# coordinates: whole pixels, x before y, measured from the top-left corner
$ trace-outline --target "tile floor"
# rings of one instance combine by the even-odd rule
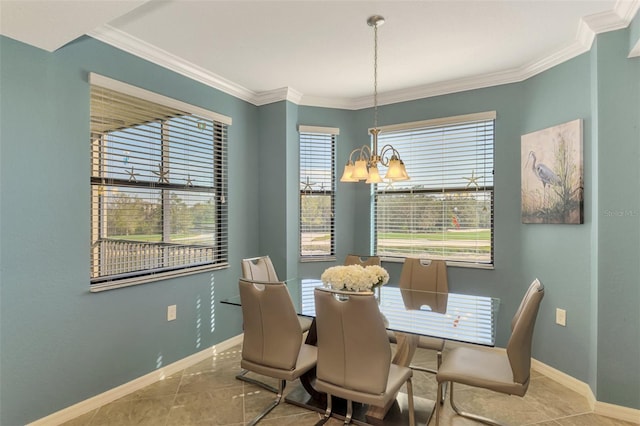
[[[244,425],[272,401],[273,394],[253,385],[234,379],[239,370],[241,346],[237,346],[172,376],[65,423],[64,426],[117,426],[140,425],[167,426]],[[635,424],[592,414],[585,398],[543,375],[533,372],[530,387],[524,398],[500,395],[493,392],[456,386],[456,400],[461,408],[514,425],[565,426],[631,426]],[[259,423],[264,426],[314,425],[321,415],[289,404],[281,404]],[[432,374],[416,372],[413,379],[415,395],[432,399],[437,391],[435,381]],[[440,424],[444,426],[462,426],[480,424],[454,415],[447,399]],[[434,352],[419,350],[414,358],[414,364],[432,367],[436,364]],[[332,418],[326,425],[331,426],[342,425],[341,421]],[[277,381],[253,376],[276,385]],[[286,386],[290,390],[298,384],[294,382]],[[432,418],[431,425],[436,423]]]

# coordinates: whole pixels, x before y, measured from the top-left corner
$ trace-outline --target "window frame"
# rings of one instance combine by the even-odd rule
[[[380,127],[379,144],[383,145],[394,142],[385,140],[386,135],[402,132],[409,132],[421,129],[436,129],[440,128],[449,130],[454,127],[479,122],[491,123],[490,156],[490,185],[482,185],[482,192],[488,195],[484,198],[486,205],[490,205],[490,214],[489,261],[476,260],[468,261],[452,258],[446,255],[436,256],[425,251],[419,253],[415,252],[391,254],[385,253],[378,253],[378,197],[393,194],[403,195],[412,194],[442,194],[443,207],[447,201],[446,194],[469,194],[475,191],[477,197],[478,187],[474,190],[468,187],[448,186],[425,188],[420,189],[408,187],[404,189],[388,191],[384,189],[389,187],[389,183],[376,184],[371,186],[371,233],[374,252],[386,261],[393,262],[401,262],[406,256],[411,256],[429,259],[436,258],[445,260],[448,265],[481,269],[493,269],[495,264],[495,193],[494,184],[496,111],[489,111],[480,113],[470,114],[397,124]],[[410,176],[412,164],[411,154],[415,155],[412,149],[410,154],[401,148],[396,147],[406,165]],[[407,182],[398,182],[406,185]]]
[[[327,261],[336,259],[336,232],[335,216],[336,184],[336,156],[337,138],[339,134],[339,128],[314,126],[299,125],[298,129],[299,133],[299,240],[299,257],[301,262]],[[330,196],[330,217],[324,219],[329,221],[330,227],[329,231],[330,235],[329,252],[318,254],[304,254],[303,250],[304,246],[303,229],[303,198],[305,195]],[[321,144],[321,138],[327,138],[331,144],[330,163],[330,170],[324,170],[324,174],[330,175],[329,190],[322,185],[319,189],[313,188],[314,184],[313,181],[310,186],[306,178],[302,176],[303,170],[303,138],[305,135],[315,140],[317,145]]]
[[[156,117],[126,124],[119,129],[109,129],[93,133],[90,139],[91,147],[91,207],[90,292],[97,292],[151,282],[228,267],[228,180],[226,163],[227,149],[227,128],[233,123],[229,117],[90,72],[89,79],[91,91],[105,89],[132,98],[149,107],[150,112],[154,112],[153,104],[169,109],[177,115]],[[191,177],[187,178],[187,184],[163,181],[161,174],[157,182],[147,177],[137,180],[132,167],[130,178],[109,176],[114,167],[107,155],[107,137],[121,131],[129,132],[139,127],[159,127],[158,135],[152,139],[154,148],[149,155],[160,156],[159,173],[170,173],[164,162],[172,148],[166,128],[168,123],[175,130],[175,125],[181,125],[182,117],[186,120],[197,119],[211,125],[210,148],[204,160],[198,158],[199,164],[211,169],[211,183],[190,184]],[[136,196],[147,193],[155,199],[161,215],[160,241],[146,243],[134,240],[126,243],[136,250],[139,258],[144,249],[153,253],[144,258],[148,263],[141,268],[120,273],[101,273],[101,268],[109,268],[105,263],[104,248],[96,246],[109,239],[106,228],[107,212],[107,202],[103,199],[106,187],[134,191]],[[185,243],[177,244],[170,239],[172,231],[167,224],[171,216],[163,212],[171,209],[171,203],[163,200],[177,192],[194,195],[197,199],[204,194],[212,194],[214,201],[215,223],[212,231],[213,239],[212,243]],[[177,160],[183,173],[196,173],[188,160]],[[183,256],[189,260],[167,262],[168,257],[175,256],[178,251],[189,253]],[[192,138],[178,138],[179,144],[193,144]],[[198,257],[197,253],[206,253],[206,257]],[[159,268],[150,265],[161,264]]]

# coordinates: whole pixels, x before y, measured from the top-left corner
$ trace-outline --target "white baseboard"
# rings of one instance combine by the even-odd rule
[[[141,389],[206,359],[241,343],[243,338],[241,334],[202,351],[189,356],[134,380],[61,410],[31,423],[26,426],[46,426],[59,425]],[[585,383],[539,361],[532,359],[532,368],[541,374],[584,396],[588,401],[591,409],[596,414],[629,422],[639,424],[640,410],[597,401],[590,387]]]
[[[545,376],[582,395],[587,399],[591,409],[594,413],[600,415],[637,424],[640,424],[640,410],[612,404],[597,401],[589,385],[577,379],[539,361],[532,359],[532,368]]]
[[[621,420],[640,425],[640,410],[617,405],[596,401],[594,411],[595,415],[596,414]]]
[[[28,424],[27,426],[49,426],[61,424],[80,416],[109,403],[152,384],[206,359],[214,355],[225,351],[241,343],[243,338],[241,334],[197,353],[191,355],[145,375],[124,384],[71,406]]]
[[[589,404],[591,410],[594,410],[596,399],[589,385],[561,371],[547,365],[535,359],[532,359],[532,369],[537,371],[547,377],[580,394],[586,398]]]

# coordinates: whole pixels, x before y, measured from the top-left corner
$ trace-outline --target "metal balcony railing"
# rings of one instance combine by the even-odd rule
[[[144,273],[155,273],[202,265],[214,262],[216,255],[215,247],[183,244],[165,243],[150,243],[134,241],[103,239],[94,243],[92,248],[91,269],[91,276],[92,282],[98,282],[107,279],[124,278],[130,276],[140,275]]]

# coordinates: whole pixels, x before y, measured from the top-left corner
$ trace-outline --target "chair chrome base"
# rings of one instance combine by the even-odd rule
[[[408,408],[409,418],[409,426],[416,426],[416,420],[414,403],[412,382],[410,378],[406,383],[407,391]],[[323,418],[318,421],[314,426],[322,426],[330,419],[332,412],[332,395],[327,394],[327,407]],[[350,400],[346,400],[346,412],[344,418],[344,425],[348,425],[352,423],[353,417],[353,402]]]
[[[327,403],[325,397],[321,401],[313,398],[303,386],[296,386],[286,397],[286,402],[293,405],[317,412],[323,417],[326,413]],[[384,426],[408,426],[410,423],[409,412],[409,399],[407,393],[400,392],[397,397],[395,402],[390,410],[384,418]],[[414,395],[415,423],[423,426],[428,424],[435,410],[434,408],[436,403],[432,400],[420,397]],[[353,403],[353,412],[351,422],[352,425],[363,426],[380,426],[380,421],[367,417],[368,405]],[[338,420],[341,425],[347,414],[346,400],[341,399],[334,396],[332,399],[333,404],[331,414],[331,419]],[[322,419],[317,425],[321,425],[329,420]]]
[[[244,368],[235,378],[239,380],[247,382],[256,385],[265,389],[273,393],[278,393],[278,389],[272,386],[247,376],[245,375],[250,372]]]
[[[277,394],[275,400],[259,414],[246,425],[249,426],[253,426],[257,424],[260,420],[270,412],[278,405],[279,405],[282,400],[282,398],[286,384],[286,380],[279,380],[279,387],[276,391]]]
[[[327,405],[326,410],[324,416],[314,425],[317,426],[321,426],[325,424],[331,417],[332,411],[332,399],[333,399],[331,394],[327,394]],[[348,415],[349,421],[350,421],[352,413],[352,405],[351,401],[348,401]],[[345,417],[345,424],[349,424],[348,423]]]
[[[325,424],[330,418],[332,413],[332,396],[329,394],[327,394],[327,408],[324,417],[317,422],[314,426],[321,426]],[[346,412],[344,420],[344,425],[348,425],[352,423],[353,409],[353,404],[351,400],[346,400],[347,405]]]
[[[408,366],[413,370],[417,371],[430,373],[433,374],[437,374],[437,369],[434,369],[412,365]],[[447,382],[443,382],[442,394],[438,393],[438,397],[437,399],[441,405],[446,401]],[[442,362],[442,352],[437,350],[437,368],[439,369]]]
[[[450,397],[450,403],[452,408],[457,415],[486,424],[494,426],[508,426],[503,423],[498,422],[495,420],[471,413],[465,412],[459,409],[456,405],[454,401],[453,382],[451,382],[449,387]],[[440,411],[442,410],[443,406],[436,406],[436,421],[435,425],[438,426],[439,424]],[[447,382],[438,384],[438,395],[442,392],[442,388],[445,386]]]

